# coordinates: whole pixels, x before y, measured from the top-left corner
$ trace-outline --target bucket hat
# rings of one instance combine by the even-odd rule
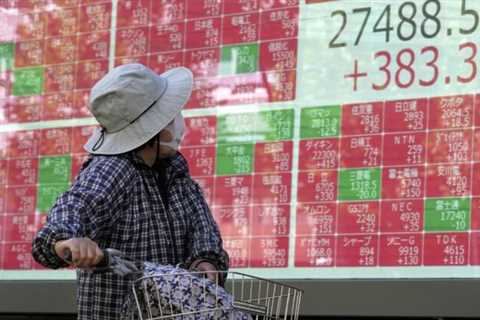
[[[118,66],[109,72],[92,87],[89,100],[89,108],[101,127],[94,130],[92,135],[84,146],[85,150],[93,154],[111,155],[124,153],[135,149],[146,143],[156,135],[164,128],[179,114],[191,95],[193,83],[193,75],[189,69],[182,67],[172,69],[159,75],[150,69],[141,64],[134,63]]]

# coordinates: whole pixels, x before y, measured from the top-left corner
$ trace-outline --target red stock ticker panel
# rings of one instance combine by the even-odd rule
[[[0,37],[0,59],[7,62],[0,67],[0,125],[16,124],[20,129],[0,131],[0,269],[41,269],[30,257],[31,238],[44,222],[48,211],[58,195],[69,187],[88,157],[82,147],[95,126],[67,125],[65,121],[92,117],[87,107],[89,90],[112,66],[130,62],[140,62],[160,73],[177,66],[187,66],[193,71],[195,78],[194,92],[186,108],[191,109],[260,103],[291,101],[295,100],[299,9],[299,0],[246,0],[218,1],[196,0],[118,0],[115,12],[110,0],[29,0],[1,2],[0,8],[13,9],[1,11],[0,20],[9,26]],[[227,240],[226,246],[232,256],[233,267],[286,267],[288,262],[293,145],[292,136],[281,134],[254,142],[246,148],[220,144],[217,140],[217,116],[187,119],[188,130],[182,150],[190,165],[191,173],[201,186]],[[242,169],[222,167],[223,151],[235,153],[232,158]],[[59,121],[60,127],[53,129],[50,121]],[[240,149],[252,155],[238,155]],[[244,226],[240,231],[236,230],[241,220]],[[261,253],[255,259],[249,252]],[[35,123],[34,130],[28,123]]]
[[[231,257],[231,266],[241,268],[274,268],[287,267],[290,243],[292,162],[293,158],[293,144],[291,132],[284,128],[293,128],[293,113],[288,110],[275,113],[268,112],[261,114],[240,114],[221,116],[200,116],[186,119],[187,131],[181,150],[190,164],[191,173],[203,188],[223,236],[225,246]],[[263,123],[270,121],[278,126],[266,138],[258,140],[253,132],[260,130],[255,123]],[[226,142],[238,138],[250,140],[242,143]],[[236,127],[224,125],[235,122]]]
[[[195,109],[199,116],[186,118],[187,133],[180,149],[189,162],[191,174],[200,185],[220,227],[233,267],[246,268],[407,267],[480,265],[480,185],[474,182],[480,180],[480,97],[472,94],[426,97],[416,99],[317,106],[300,106],[300,120],[288,104],[296,99],[300,2],[296,0],[119,0],[114,13],[110,1],[94,0],[17,1],[17,13],[0,17],[10,23],[0,38],[0,57],[6,62],[0,71],[0,125],[18,124],[20,129],[0,130],[0,269],[37,269],[29,254],[32,236],[45,221],[46,215],[57,195],[69,187],[87,156],[82,147],[95,126],[68,126],[50,128],[52,119],[61,121],[90,117],[87,106],[89,88],[113,66],[129,62],[142,62],[160,73],[177,66],[187,65],[195,75],[194,91],[186,109]],[[246,111],[239,114],[212,114],[210,107],[221,107],[241,104]],[[278,108],[266,108],[258,112],[248,112],[248,104],[266,105],[271,102],[287,102]],[[311,0],[306,3],[329,2],[320,0]],[[36,123],[33,130],[27,123]]]
[[[184,65],[190,68],[195,76],[195,85],[193,94],[187,108],[198,108],[266,102],[288,101],[295,99],[299,5],[297,0],[288,1],[276,0],[257,0],[209,1],[205,0],[135,1],[119,1],[117,24],[115,56],[117,64],[135,61],[145,63],[159,73],[176,66]]]
[[[480,189],[475,181],[480,177],[477,146],[479,142],[479,97],[471,94],[307,108],[302,110],[299,150],[299,170],[297,184],[295,267],[369,267],[473,266],[479,264],[478,252],[480,215],[479,204]]]

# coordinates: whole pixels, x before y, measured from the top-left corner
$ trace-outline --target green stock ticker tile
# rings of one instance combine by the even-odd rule
[[[470,198],[433,198],[431,199],[426,199],[425,204],[425,231],[466,231],[470,229],[470,217],[471,213]]]
[[[304,108],[301,112],[301,124],[300,135],[302,139],[309,138],[317,138],[324,137],[339,136],[340,132],[341,114],[341,106],[325,106],[323,107]]]
[[[255,124],[258,113],[244,113],[230,114],[218,116],[217,121],[217,144],[234,143],[238,143],[253,142],[256,140],[255,133]]]
[[[34,68],[28,68],[18,69],[14,70],[13,93],[14,96],[22,96],[37,95],[42,94],[43,90],[44,82],[44,67],[36,67]]]
[[[253,156],[254,144],[227,144],[225,145],[218,145],[217,148],[216,174],[219,175],[246,174],[252,173],[253,169]]]
[[[294,118],[294,111],[291,109],[287,110],[281,110],[260,112],[259,117],[257,117],[256,127],[256,131],[262,141],[266,141],[289,140],[293,138]]]
[[[69,183],[71,174],[71,161],[72,161],[70,156],[59,156],[55,157],[44,157],[40,158],[39,173],[39,184],[62,183]]]
[[[373,168],[371,169],[344,169],[340,170],[339,187],[339,200],[344,201],[376,200],[380,198],[381,168]]]
[[[243,143],[267,141],[289,140],[293,138],[294,118],[294,111],[289,109],[287,110],[266,111],[257,113],[242,113],[219,116],[217,120],[217,144],[234,143]]]
[[[255,43],[253,44],[235,45],[222,47],[221,60],[220,73],[224,75],[240,74],[247,73],[252,73],[258,71],[259,55],[259,45]]]
[[[14,43],[0,43],[0,72],[11,70],[13,65],[14,57],[15,47]]]
[[[40,212],[47,212],[51,209],[55,202],[58,196],[62,194],[63,192],[67,191],[70,185],[69,183],[61,183],[59,184],[40,184],[38,189],[37,200],[37,210]]]

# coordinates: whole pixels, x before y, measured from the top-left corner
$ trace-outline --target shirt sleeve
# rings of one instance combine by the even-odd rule
[[[116,219],[117,209],[123,205],[129,193],[128,189],[131,184],[127,167],[123,161],[106,161],[96,161],[83,170],[70,189],[58,198],[49,213],[46,223],[36,235],[32,244],[32,255],[36,261],[46,267],[54,269],[65,267],[66,263],[56,255],[54,248],[55,242],[76,237],[87,237],[95,241],[103,234]]]
[[[192,180],[190,193],[188,193],[194,208],[193,230],[192,241],[193,241],[191,257],[186,261],[186,265],[189,266],[194,262],[198,260],[204,260],[212,263],[216,266],[218,270],[228,270],[229,266],[229,258],[227,253],[223,248],[223,244],[219,229],[212,215],[203,195],[203,193],[199,185]]]

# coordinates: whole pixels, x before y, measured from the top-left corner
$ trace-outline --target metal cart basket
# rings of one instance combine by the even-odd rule
[[[132,283],[131,294],[125,302],[121,319],[159,320],[164,319],[199,320],[224,320],[283,319],[298,319],[303,291],[297,288],[274,281],[237,272],[213,271],[206,272],[188,271],[179,267],[159,265],[147,262],[135,262],[126,258],[122,252],[114,249],[105,249],[103,261],[95,267],[93,272],[112,272],[123,277],[132,277]],[[67,251],[64,260],[71,263],[71,253]],[[228,279],[223,287],[223,279]]]
[[[143,276],[135,280],[132,291],[139,316],[141,320],[174,319],[292,319],[298,319],[302,295],[302,290],[274,281],[236,272],[227,272],[228,280],[224,289],[214,282],[204,278],[205,273],[195,272],[173,272],[169,273]],[[210,272],[218,279],[226,274],[221,272]],[[184,297],[180,292],[189,291]]]

